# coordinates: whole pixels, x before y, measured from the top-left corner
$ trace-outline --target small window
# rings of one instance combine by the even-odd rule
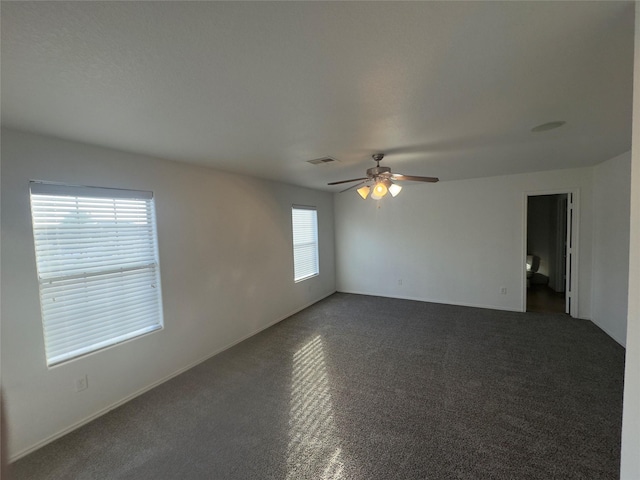
[[[33,228],[47,364],[51,366],[161,328],[163,321],[153,193],[103,188],[66,186],[31,182],[30,187]]]
[[[293,247],[294,265],[294,277],[295,283],[319,274],[317,211],[315,207],[293,206],[292,211]]]

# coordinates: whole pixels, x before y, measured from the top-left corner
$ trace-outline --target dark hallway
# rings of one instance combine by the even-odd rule
[[[527,290],[527,312],[548,313],[565,313],[565,296],[564,292],[556,292],[547,285],[532,284]]]

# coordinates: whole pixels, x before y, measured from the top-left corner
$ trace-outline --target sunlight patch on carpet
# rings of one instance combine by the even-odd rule
[[[333,408],[321,336],[318,335],[309,341],[293,355],[293,368],[289,425],[289,440],[287,452],[287,480],[303,478],[320,478],[324,480],[338,480],[343,478],[342,474],[344,466],[333,415]]]

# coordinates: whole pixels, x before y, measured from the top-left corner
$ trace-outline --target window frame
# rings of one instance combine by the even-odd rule
[[[292,225],[291,229],[292,233],[293,257],[293,273],[294,283],[299,283],[319,275],[320,271],[319,246],[319,234],[318,210],[316,206],[300,205],[293,204],[291,210],[291,215]],[[309,211],[313,212],[313,227],[312,229],[313,241],[304,243],[300,242],[296,242],[296,234],[304,234],[304,232],[296,231],[296,211]],[[313,272],[298,276],[297,272],[299,268],[304,268],[296,260],[299,256],[300,248],[295,248],[303,245],[310,245],[314,246],[312,257],[313,257]]]
[[[154,192],[113,188],[70,185],[46,182],[30,181],[29,188],[32,226],[46,363],[50,368],[163,329],[164,323]]]

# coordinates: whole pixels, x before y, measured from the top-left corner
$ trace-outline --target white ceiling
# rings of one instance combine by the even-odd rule
[[[95,2],[1,2],[1,34],[2,124],[10,127],[317,188],[332,190],[325,183],[360,176],[373,164],[369,155],[379,151],[389,153],[383,164],[402,174],[437,176],[446,180],[593,165],[631,149],[631,128],[634,6],[632,2]],[[535,125],[556,120],[568,121],[561,129],[532,134]],[[313,166],[305,161],[333,155],[341,163]]]

